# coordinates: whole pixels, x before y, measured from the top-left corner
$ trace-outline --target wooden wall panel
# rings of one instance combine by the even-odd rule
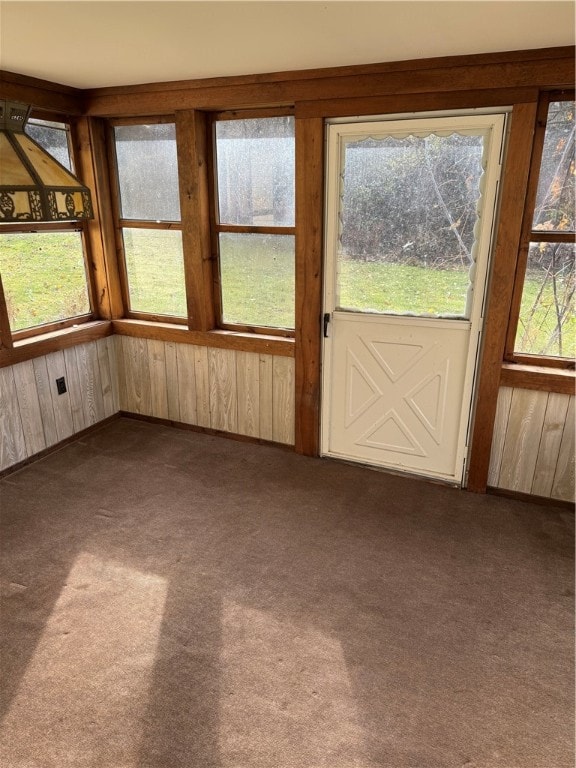
[[[149,340],[142,356],[141,340],[131,337],[116,337],[118,380],[121,410],[286,444],[294,445],[294,358],[176,343],[171,341]]]
[[[147,339],[150,381],[151,397],[151,409],[154,416],[161,418],[168,419],[168,396],[166,376],[166,360],[165,345],[161,342],[157,340]]]
[[[274,357],[273,362],[273,439],[277,442],[293,444],[294,440],[294,364],[287,358]]]
[[[489,482],[490,486],[523,493],[566,501],[574,501],[574,395],[506,387],[501,387],[499,395],[492,448]]]
[[[15,381],[12,368],[0,369],[0,471],[25,459],[27,455],[26,445],[17,398]]]
[[[46,445],[38,396],[34,374],[34,369],[32,361],[26,361],[12,366],[16,391],[17,400],[26,446],[26,457],[46,449]]]
[[[56,380],[66,375],[66,370],[63,350],[46,355],[46,363],[47,367],[49,391],[51,396],[58,442],[70,437],[74,432],[74,430],[69,390],[59,395],[56,385]]]
[[[196,384],[194,346],[178,345],[177,352],[177,368],[178,384],[177,388],[180,410],[180,420],[185,423],[196,424],[197,418]]]
[[[210,388],[210,402],[211,424],[212,428],[224,431],[238,432],[238,400],[236,370],[236,352],[231,350],[211,349],[208,352]]]
[[[115,341],[113,337],[107,337],[55,352],[0,369],[0,471],[5,470],[117,412],[119,408]],[[67,392],[59,396],[56,386],[56,378],[65,376]]]
[[[124,402],[121,398],[121,409],[138,414],[151,415],[151,395],[147,340],[133,337],[124,337],[122,341],[122,356],[119,362],[119,370],[122,369],[121,384],[121,392],[124,396]]]
[[[551,496],[559,458],[563,435],[566,432],[573,432],[567,419],[567,414],[570,401],[570,397],[566,395],[549,392],[543,426],[531,491],[534,495],[545,496]],[[572,458],[574,453],[572,449]]]
[[[39,402],[45,438],[47,447],[50,447],[58,442],[58,437],[52,399],[50,391],[50,384],[48,374],[46,356],[34,359],[33,363],[35,379]]]
[[[574,500],[575,490],[575,432],[574,428],[575,420],[575,398],[571,395],[559,451],[558,458],[552,489],[551,496],[556,499]]]
[[[237,396],[238,424],[237,428],[239,433],[259,438],[260,431],[259,414],[259,371],[260,358],[258,354],[246,352],[236,352],[236,359]]]

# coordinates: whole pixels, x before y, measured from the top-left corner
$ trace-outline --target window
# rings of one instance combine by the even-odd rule
[[[81,222],[37,223],[0,224],[0,269],[10,331],[15,339],[22,338],[93,319],[85,253],[84,226]],[[30,118],[26,126],[26,132],[67,169],[73,171],[70,143],[69,126],[65,123]]]
[[[295,250],[295,160],[294,119],[288,116],[241,119],[218,119],[215,123],[215,179],[216,189],[213,222],[214,240],[218,255],[219,283],[215,301],[221,327],[235,329],[241,327],[253,329],[263,328],[272,333],[285,332],[294,328]]]
[[[172,122],[156,124],[116,125],[114,129],[120,229],[124,259],[122,265],[125,299],[129,315],[135,313],[149,317],[166,316],[182,321],[187,317],[179,197],[175,126]]]
[[[517,280],[507,344],[507,359],[520,362],[569,367],[576,353],[576,319],[574,315],[574,295],[576,287],[575,262],[575,108],[573,94],[547,94],[540,107],[529,185],[517,274],[522,278]]]
[[[459,130],[456,121],[452,130],[424,131],[408,135],[404,129],[370,135],[342,137],[341,151],[343,168],[340,180],[339,236],[336,245],[336,308],[346,311],[415,315],[433,317],[468,318],[470,313],[473,267],[476,262],[483,169],[485,165],[483,128]]]

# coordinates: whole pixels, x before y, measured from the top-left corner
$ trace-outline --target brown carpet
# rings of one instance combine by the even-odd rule
[[[572,670],[573,516],[561,509],[478,495],[329,461],[305,458],[273,447],[252,445],[122,418],[1,481],[3,627],[1,761],[3,768],[563,768],[573,765],[573,674]]]

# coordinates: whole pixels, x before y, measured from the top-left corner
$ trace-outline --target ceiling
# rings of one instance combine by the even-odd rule
[[[574,45],[574,2],[485,0],[480,2],[469,0],[381,2],[346,1],[256,2],[183,2],[70,0],[66,2],[0,0],[0,68],[76,87],[85,88],[269,72],[500,51]]]

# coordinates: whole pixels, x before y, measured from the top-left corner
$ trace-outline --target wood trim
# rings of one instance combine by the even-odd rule
[[[256,78],[235,77],[201,81],[186,81],[120,89],[99,89],[85,92],[88,114],[108,117],[162,114],[187,109],[222,110],[263,107],[286,107],[301,101],[425,93],[430,94],[493,89],[495,82],[502,88],[560,88],[572,85],[574,76],[574,48],[558,48],[555,56],[531,60],[525,56],[515,60],[503,55],[499,58],[467,57],[452,57],[449,61],[434,59],[371,67],[345,68],[344,72],[337,70],[317,70],[310,74],[294,71],[290,76],[266,75]]]
[[[492,439],[503,356],[519,246],[537,110],[537,103],[523,103],[515,105],[512,114],[508,150],[505,163],[497,233],[487,305],[483,345],[478,364],[479,381],[471,444],[467,489],[484,494],[486,488]]]
[[[142,84],[131,86],[115,86],[85,91],[88,95],[103,93],[114,95],[120,95],[127,92],[179,90],[183,85],[190,88],[206,88],[229,84],[232,80],[238,84],[259,84],[263,82],[280,82],[288,80],[313,80],[323,77],[343,77],[351,75],[368,75],[404,71],[411,72],[430,69],[431,67],[448,68],[469,66],[474,67],[497,63],[528,63],[533,64],[550,59],[564,58],[574,59],[574,46],[561,46],[537,49],[524,49],[512,51],[496,52],[415,59],[359,65],[348,65],[325,68],[312,68],[304,70],[288,70],[270,73],[244,75],[232,77],[224,76],[220,77]],[[21,75],[16,77],[28,79]]]
[[[576,234],[573,232],[558,231],[560,230],[553,231],[549,230],[545,231],[539,230],[532,230],[529,237],[530,242],[552,242],[573,244],[576,240]]]
[[[492,88],[483,90],[427,93],[421,94],[392,94],[376,96],[324,99],[312,101],[301,101],[296,104],[296,118],[317,117],[335,117],[383,115],[394,113],[405,113],[459,109],[508,106],[517,103],[537,101],[539,90],[532,87],[523,89]]]
[[[35,462],[59,450],[63,447],[95,432],[105,426],[119,419],[121,413],[116,413],[84,429],[74,433],[74,434],[42,450],[15,464],[0,471],[0,479],[12,474],[26,466]]]
[[[81,326],[73,327],[45,334],[21,341],[15,342],[12,349],[0,349],[0,368],[8,366],[48,354],[52,352],[64,349],[111,335],[113,331],[112,324],[108,321],[95,321],[90,323],[86,323]]]
[[[295,109],[293,105],[277,108],[241,109],[212,112],[211,117],[214,122],[237,120],[258,119],[262,118],[275,117],[293,116]]]
[[[542,369],[550,368],[557,369],[562,369],[572,371],[575,369],[575,362],[572,358],[558,357],[553,357],[542,355],[530,355],[522,353],[516,353],[511,359],[505,362],[521,365],[536,366]]]
[[[215,316],[213,296],[213,270],[210,237],[208,173],[207,166],[207,134],[206,115],[196,111],[181,111],[176,113],[176,130],[178,153],[178,164],[185,278],[189,324],[190,329],[207,332],[215,327]]]
[[[29,104],[38,109],[43,109],[65,115],[81,115],[84,109],[83,91],[67,86],[15,73],[5,70],[0,70],[0,98]]]
[[[106,128],[103,121],[95,118],[79,118],[75,123],[78,140],[78,166],[82,179],[92,191],[94,218],[85,222],[85,236],[90,256],[94,294],[94,309],[98,316],[105,319],[111,319],[122,316],[124,312],[113,217],[113,209],[109,169],[106,144]]]
[[[166,323],[162,324],[143,321],[121,319],[113,321],[113,332],[122,335],[140,338],[155,339],[195,345],[240,351],[254,352],[286,357],[294,357],[294,339],[256,334],[246,334],[222,330],[212,330],[208,331],[188,330],[179,326]]]
[[[68,318],[31,327],[12,332],[13,341],[16,342],[27,339],[61,330],[95,320],[94,313],[87,314]]]
[[[261,234],[284,235],[294,235],[296,231],[296,228],[292,226],[271,226],[243,225],[223,224],[215,223],[214,226],[215,232],[246,234]]]
[[[291,445],[248,435],[205,427],[184,422],[167,419],[120,410],[118,417],[138,420],[154,424],[160,424],[178,429],[186,430],[208,435],[226,438],[241,442],[272,446],[288,452],[293,452],[295,448]]]
[[[547,507],[554,507],[564,509],[574,513],[574,504],[569,501],[562,500],[515,491],[491,486],[487,486],[487,493],[492,495],[499,496],[525,502],[536,504]]]
[[[79,232],[83,230],[83,225],[77,221],[63,221],[61,222],[27,222],[1,223],[0,230],[1,233],[31,233],[35,234],[41,232],[66,231]]]
[[[312,456],[319,455],[320,416],[322,279],[324,170],[324,124],[321,118],[296,119],[296,294],[295,298],[296,310],[295,401],[295,450],[299,453]]]
[[[171,230],[182,231],[182,224],[180,221],[176,222],[168,222],[153,220],[148,220],[126,219],[119,219],[119,225],[121,229],[127,228],[140,229],[167,230]]]
[[[13,348],[13,344],[10,323],[5,295],[2,282],[2,277],[0,272],[0,350],[5,349],[11,350]]]
[[[557,369],[553,371],[539,366],[505,363],[502,367],[500,381],[500,386],[536,390],[571,395],[575,394],[576,374],[572,371]]]

